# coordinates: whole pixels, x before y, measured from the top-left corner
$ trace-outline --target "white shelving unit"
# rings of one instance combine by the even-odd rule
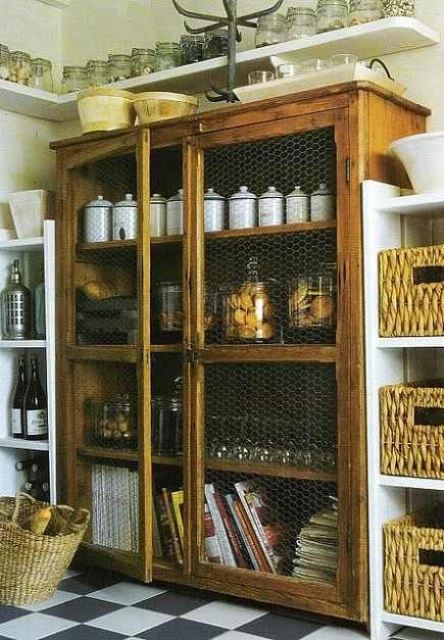
[[[294,40],[256,49],[240,52],[237,58],[237,66],[239,81],[244,82],[249,71],[259,68],[272,68],[271,58],[276,57],[284,61],[295,62],[314,57],[327,57],[344,51],[356,54],[361,61],[366,59],[437,44],[440,40],[440,33],[413,18],[398,17],[384,19],[317,35],[304,39]],[[192,93],[202,93],[210,87],[210,79],[217,83],[224,79],[227,61],[225,56],[205,61],[153,73],[147,76],[135,78],[113,83],[113,87],[136,91],[158,91],[162,90]],[[77,118],[77,92],[62,96],[0,80],[0,108],[52,121],[64,121]]]
[[[9,268],[14,259],[19,259],[25,285],[32,287],[38,284],[38,265],[43,266],[46,298],[46,340],[0,340],[0,367],[3,393],[0,398],[0,495],[14,495],[20,488],[25,480],[24,473],[16,471],[15,463],[32,455],[33,452],[48,452],[48,458],[51,495],[51,502],[57,502],[55,399],[55,250],[54,221],[45,221],[44,226],[44,234],[42,238],[27,238],[0,242],[0,291],[6,286],[9,273]],[[47,394],[48,408],[48,441],[30,441],[15,439],[10,436],[10,406],[17,373],[16,364],[18,356],[23,354],[27,357],[31,354],[38,356],[41,378]]]
[[[417,639],[425,637],[429,640],[441,640],[444,636],[444,623],[392,614],[384,610],[383,557],[383,524],[406,513],[412,505],[419,505],[433,493],[433,499],[443,495],[444,481],[390,476],[380,474],[380,436],[379,387],[407,380],[422,379],[442,373],[442,361],[440,364],[440,349],[444,347],[444,338],[380,338],[378,334],[379,317],[378,264],[378,251],[401,246],[417,246],[444,241],[441,231],[434,222],[439,215],[444,216],[444,195],[400,196],[400,188],[373,181],[365,181],[362,186],[363,197],[365,310],[368,448],[369,518],[371,620],[371,640],[386,640],[401,627],[408,627],[418,632]],[[422,635],[426,630],[433,633]]]

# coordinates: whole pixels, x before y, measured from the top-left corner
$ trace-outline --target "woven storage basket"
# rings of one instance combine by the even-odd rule
[[[384,583],[385,601],[385,609],[396,614],[424,618],[436,621],[444,621],[444,519],[441,506],[441,518],[437,517],[437,510],[412,514],[393,521],[384,525],[385,551]]]
[[[403,476],[444,480],[444,380],[427,383],[401,384],[380,388],[381,444],[381,472],[388,475]]]
[[[25,529],[30,517],[38,510],[49,505],[35,500],[27,494],[19,494],[15,497],[0,497],[0,605],[12,605],[28,604],[43,600],[53,595],[66,570],[70,564],[89,523],[89,512],[83,509],[75,512],[72,508],[65,506],[54,506],[52,516],[47,528],[47,535],[36,535]]]
[[[435,246],[390,250],[379,252],[379,279],[380,297],[379,332],[381,337],[424,336],[444,336],[444,244]]]

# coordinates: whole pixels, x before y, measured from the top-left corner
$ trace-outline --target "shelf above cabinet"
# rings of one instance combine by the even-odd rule
[[[325,471],[313,469],[307,469],[299,468],[288,465],[280,465],[230,460],[217,460],[207,459],[205,465],[207,469],[213,470],[273,477],[289,478],[303,480],[311,480],[325,482],[336,482],[337,476],[336,471]]]
[[[10,438],[0,438],[0,447],[5,447],[9,448],[22,450],[41,451],[49,451],[49,445],[48,441],[33,441],[20,439]]]
[[[240,52],[237,57],[237,68],[241,83],[245,80],[249,71],[259,68],[271,67],[271,57],[291,62],[316,57],[322,58],[346,51],[357,55],[360,60],[437,44],[440,40],[440,33],[413,18],[398,17],[384,19],[364,24],[315,35],[305,39],[294,40],[256,49]],[[154,73],[147,76],[132,78],[112,84],[113,87],[136,91],[158,91],[162,90],[178,92],[201,93],[209,87],[210,79],[216,83],[225,76],[227,60],[225,56]],[[0,79],[0,108],[11,111],[48,120],[59,121],[77,119],[77,93],[61,96],[6,81]]]

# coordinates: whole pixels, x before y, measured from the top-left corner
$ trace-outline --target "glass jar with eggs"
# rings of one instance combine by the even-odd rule
[[[88,438],[91,444],[98,447],[132,449],[137,448],[137,426],[135,406],[135,402],[131,395],[125,393],[123,394],[117,394],[113,397],[103,402],[95,402],[89,399],[85,403],[85,411],[86,425],[88,432]]]

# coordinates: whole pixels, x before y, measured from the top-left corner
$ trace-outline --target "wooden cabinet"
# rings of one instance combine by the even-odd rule
[[[85,561],[119,570],[146,582],[155,578],[343,618],[366,621],[368,605],[362,260],[360,182],[365,178],[399,182],[406,179],[385,150],[392,139],[423,131],[428,110],[366,84],[354,83],[244,106],[236,106],[185,119],[56,143],[59,193],[58,228],[59,274],[59,425],[63,425],[63,500],[92,510],[92,526],[80,555]],[[325,181],[337,196],[335,220],[204,233],[204,190],[210,187],[228,197],[243,183],[259,195],[271,185],[288,194],[298,184],[311,193]],[[252,537],[235,528],[223,564],[207,560],[205,508],[213,488],[232,526],[230,499],[235,512],[240,482],[252,487],[265,508],[267,520],[261,549],[252,552]],[[333,578],[326,570],[321,580],[295,578],[300,529],[332,505],[332,496],[337,497],[338,521],[337,570]],[[126,193],[136,194],[139,205],[139,239],[85,244],[83,232],[83,206],[99,194],[116,203]],[[155,193],[171,196],[184,186],[185,235],[150,238],[149,197]],[[159,545],[159,530],[165,525],[162,499],[184,491],[183,529],[174,544]],[[167,424],[182,424],[174,443],[160,443],[158,411]],[[122,417],[125,401],[132,411],[128,421]]]

